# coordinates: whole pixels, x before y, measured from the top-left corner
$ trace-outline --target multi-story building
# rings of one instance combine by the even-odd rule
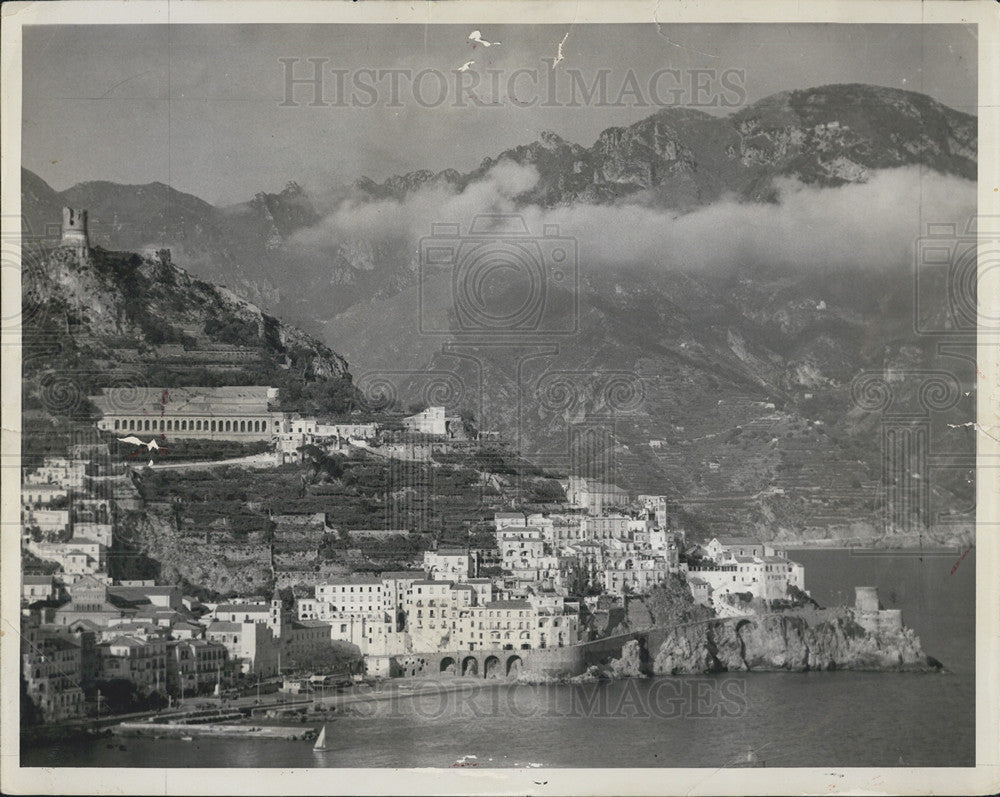
[[[96,542],[108,548],[113,544],[113,526],[109,523],[87,522],[81,522],[77,521],[72,523],[72,534],[71,541],[84,540],[88,540]]]
[[[564,485],[569,505],[574,508],[585,509],[590,515],[600,515],[614,507],[626,507],[629,503],[629,496],[627,492],[618,486],[576,476],[570,476]]]
[[[607,563],[603,571],[604,581],[603,585],[606,593],[615,596],[630,594],[640,595],[648,593],[651,589],[663,583],[668,579],[671,568],[664,558],[629,558]]]
[[[343,615],[354,616],[383,620],[386,612],[386,598],[383,580],[376,576],[351,576],[315,585],[316,619],[323,620]]]
[[[277,674],[279,669],[279,644],[271,629],[264,622],[237,622],[216,620],[210,623],[206,630],[206,638],[210,641],[219,643],[225,646],[231,659],[239,660],[242,673],[267,677]]]
[[[167,640],[162,637],[150,637],[142,640],[132,636],[121,635],[108,642],[99,643],[96,647],[99,663],[101,680],[125,679],[130,681],[146,693],[157,691],[165,693],[167,688]]]
[[[471,549],[476,558],[476,576],[482,577],[488,574],[496,576],[502,568],[502,559],[498,547],[478,547]]]
[[[705,591],[701,583],[707,584],[710,601],[722,595],[736,593],[749,593],[752,597],[767,601],[787,598],[789,585],[805,591],[803,565],[771,553],[741,555],[732,551],[770,551],[770,547],[752,540],[739,539],[728,545],[720,545],[720,540],[714,538],[705,549],[707,553],[713,553],[718,558],[687,564],[689,586],[693,575],[701,582],[695,586],[701,592]]]
[[[166,644],[167,681],[168,689],[172,694],[183,695],[205,694],[229,682],[230,669],[228,651],[224,644],[202,639],[169,640]]]
[[[461,582],[474,577],[477,571],[476,554],[469,550],[460,548],[443,548],[436,551],[425,551],[423,558],[423,567],[430,579]]]
[[[425,574],[420,571],[387,571],[380,574],[383,590],[384,610],[390,624],[389,630],[393,632],[404,631],[406,624],[406,611],[405,602],[407,591],[415,581],[425,580]]]
[[[482,606],[470,607],[462,610],[456,623],[455,648],[463,650],[500,649],[510,650],[521,649],[525,650],[568,646],[579,641],[579,615],[537,608],[525,600],[492,601]]]
[[[416,414],[402,419],[402,425],[408,430],[420,434],[439,436],[447,436],[448,430],[446,412],[444,406],[432,406]]]
[[[44,721],[49,722],[77,717],[83,714],[84,698],[81,682],[81,648],[65,635],[44,633],[33,623],[24,623],[22,629],[21,652],[21,674],[24,679],[28,696],[40,710]]]
[[[183,438],[229,440],[248,442],[270,440],[277,431],[283,415],[270,409],[270,403],[277,399],[278,389],[266,386],[227,386],[221,387],[145,388],[103,388],[100,394],[90,399],[102,414],[97,428],[121,435],[132,433],[164,435],[168,438]]]
[[[715,537],[704,547],[710,557],[716,561],[721,562],[736,556],[761,557],[774,551],[767,551],[768,546],[755,539],[743,537]]]
[[[78,579],[66,589],[69,594],[69,602],[54,610],[52,621],[60,625],[70,625],[78,621],[85,620],[99,627],[107,627],[111,622],[135,615],[138,609],[137,604],[110,593],[108,584],[92,575]]]
[[[214,620],[235,623],[263,623],[270,626],[272,617],[270,604],[262,602],[226,603],[220,604],[212,611],[210,615]]]
[[[455,589],[452,582],[429,580],[415,581],[407,592],[405,602],[407,618],[407,629],[414,650],[434,650],[446,648],[453,643],[459,610],[471,606],[477,597],[472,585],[461,585],[464,589]]]
[[[30,604],[36,601],[43,601],[52,599],[56,596],[57,590],[54,578],[50,575],[22,575],[22,599]]]
[[[527,570],[537,568],[538,562],[545,554],[545,545],[542,532],[538,527],[507,527],[497,531],[497,543],[500,553],[503,570],[508,572],[516,569]]]
[[[68,542],[28,542],[25,547],[38,558],[48,561],[58,563],[63,573],[70,575],[83,575],[103,572],[106,566],[106,547],[95,541],[86,539],[75,539]]]
[[[21,504],[23,509],[30,510],[50,507],[54,504],[65,504],[69,495],[67,488],[60,484],[43,482],[44,483],[26,484],[21,489]]]
[[[519,527],[523,527],[527,525],[527,520],[524,513],[514,512],[496,512],[494,516],[494,523],[495,527],[498,531],[509,526]]]
[[[584,519],[583,527],[585,539],[598,542],[605,540],[627,540],[632,539],[632,533],[630,527],[633,519],[624,515],[616,514],[614,515],[589,516]]]
[[[24,485],[52,484],[57,485],[65,489],[78,489],[83,487],[86,473],[86,462],[82,460],[59,457],[46,457],[42,466],[32,471],[25,473],[23,480]]]
[[[70,513],[68,509],[38,508],[22,508],[21,514],[22,538],[28,541],[35,539],[37,535],[32,535],[32,531],[37,530],[37,534],[41,534],[41,539],[52,539],[69,532],[71,525]]]

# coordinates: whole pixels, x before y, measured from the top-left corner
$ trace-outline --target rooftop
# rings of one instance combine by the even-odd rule
[[[238,631],[242,630],[242,624],[226,621],[214,621],[209,624],[208,628],[208,632],[231,631]]]
[[[269,605],[265,603],[253,603],[237,604],[226,603],[217,605],[215,612],[224,612],[269,613],[270,609]]]

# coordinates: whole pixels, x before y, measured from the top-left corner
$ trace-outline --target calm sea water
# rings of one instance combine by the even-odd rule
[[[863,555],[846,551],[799,551],[792,557],[806,564],[807,588],[824,605],[852,599],[854,585],[878,585],[885,606],[903,609],[905,622],[919,633],[926,652],[944,662],[948,672],[940,674],[848,673],[773,673],[729,674],[712,677],[658,678],[595,684],[538,686],[501,684],[459,692],[433,692],[417,697],[382,692],[328,724],[329,752],[314,753],[309,743],[250,740],[123,740],[124,750],[104,739],[24,751],[24,766],[228,767],[531,767],[720,767],[746,761],[748,754],[767,766],[972,766],[975,762],[974,623],[975,559],[972,551],[955,567],[960,555]]]

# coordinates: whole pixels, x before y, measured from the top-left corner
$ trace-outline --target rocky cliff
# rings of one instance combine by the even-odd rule
[[[97,247],[81,252],[35,240],[27,242],[33,257],[27,263],[22,319],[25,407],[53,415],[86,418],[86,397],[105,385],[164,386],[266,384],[281,388],[282,409],[347,410],[353,390],[346,361],[327,346],[219,286],[198,280],[173,263],[169,249],[143,253],[109,251]]]
[[[940,665],[925,655],[914,630],[904,627],[869,630],[862,626],[855,610],[838,608],[822,610],[805,610],[759,617],[734,618],[678,627],[665,632],[662,638],[651,635],[659,644],[650,648],[652,675],[672,675],[740,671],[790,671],[833,670],[918,671],[938,669]],[[635,651],[623,649],[623,654],[635,656]]]

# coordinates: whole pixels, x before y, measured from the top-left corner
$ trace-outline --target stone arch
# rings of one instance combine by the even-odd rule
[[[493,655],[487,657],[484,663],[484,677],[487,679],[496,679],[501,677],[502,673],[502,668],[500,660],[497,656]]]
[[[467,656],[462,663],[462,676],[478,677],[479,671],[479,663],[475,656]]]
[[[246,432],[246,422],[244,421],[240,421],[240,432]]]
[[[506,674],[508,678],[516,678],[520,674],[523,664],[521,657],[516,655],[508,658],[506,664]]]
[[[457,668],[456,662],[454,658],[450,656],[446,656],[440,661],[439,672],[443,674],[455,675]]]

